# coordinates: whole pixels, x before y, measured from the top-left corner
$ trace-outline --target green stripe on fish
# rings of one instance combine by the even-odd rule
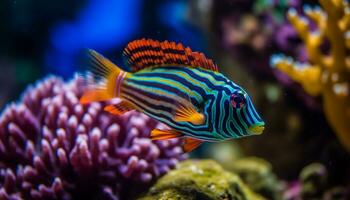
[[[212,60],[206,58],[202,53],[194,52],[189,48],[173,42],[161,42],[143,39],[130,42],[123,53],[134,71],[126,72],[114,65],[107,59],[92,50],[93,73],[86,77],[88,84],[86,91],[81,99],[81,103],[89,103],[95,101],[106,100],[117,97],[122,99],[121,104],[108,106],[104,109],[113,114],[123,114],[131,110],[135,109],[167,125],[171,130],[153,130],[150,134],[152,139],[169,139],[177,137],[184,138],[184,150],[190,151],[199,146],[202,142],[207,141],[215,142],[252,135],[261,134],[264,128],[264,123],[254,107],[250,97],[243,89],[218,71],[217,67]]]

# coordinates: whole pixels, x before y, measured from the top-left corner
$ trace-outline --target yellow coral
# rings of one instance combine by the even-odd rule
[[[325,115],[340,141],[346,149],[350,152],[350,76],[350,57],[346,55],[350,47],[350,9],[348,1],[338,0],[319,0],[323,9],[306,7],[304,9],[307,16],[317,24],[317,31],[311,31],[309,25],[308,19],[298,15],[294,9],[289,10],[288,14],[288,18],[298,33],[305,44],[310,62],[302,65],[284,56],[272,56],[272,63],[280,70],[288,75],[294,80],[300,83],[303,87],[310,95],[315,96],[322,95]],[[326,38],[331,46],[329,54],[323,54],[320,49],[321,44]]]

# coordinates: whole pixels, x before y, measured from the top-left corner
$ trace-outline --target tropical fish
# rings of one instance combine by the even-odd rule
[[[262,133],[264,129],[264,123],[254,107],[251,99],[245,91],[218,71],[218,67],[202,53],[195,52],[179,43],[165,41],[161,42],[149,39],[131,41],[124,50],[124,55],[132,70],[131,72],[124,71],[107,59],[93,50],[89,51],[93,68],[92,75],[98,79],[94,81],[90,81],[89,86],[80,100],[82,104],[98,101],[106,101],[117,97],[123,99],[119,104],[106,106],[104,110],[116,115],[120,115],[132,110],[137,110],[167,125],[171,130],[153,129],[149,136],[154,140],[161,140],[175,138],[184,138],[184,151],[191,151],[205,141],[211,142],[220,141],[252,135],[257,135]]]

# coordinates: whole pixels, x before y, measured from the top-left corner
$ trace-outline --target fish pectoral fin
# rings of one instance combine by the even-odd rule
[[[183,148],[185,152],[190,152],[197,148],[199,145],[203,143],[203,141],[196,139],[188,137],[184,139],[184,143]]]
[[[153,140],[164,140],[168,139],[177,138],[181,137],[183,135],[179,132],[174,130],[166,130],[154,129],[151,131],[150,138]]]
[[[199,113],[192,105],[189,105],[185,106],[179,106],[179,108],[175,111],[174,116],[174,120],[177,122],[189,122],[195,125],[199,125],[204,124],[205,120],[205,117],[203,113]]]
[[[123,101],[119,103],[114,105],[108,105],[104,107],[104,111],[108,112],[115,115],[121,115],[130,111],[134,110],[135,108],[131,103],[124,101]]]

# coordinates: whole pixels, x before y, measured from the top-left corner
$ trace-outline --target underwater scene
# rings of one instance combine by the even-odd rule
[[[0,200],[350,200],[350,1],[346,0],[107,0],[44,1],[33,0],[1,0],[0,6]]]

